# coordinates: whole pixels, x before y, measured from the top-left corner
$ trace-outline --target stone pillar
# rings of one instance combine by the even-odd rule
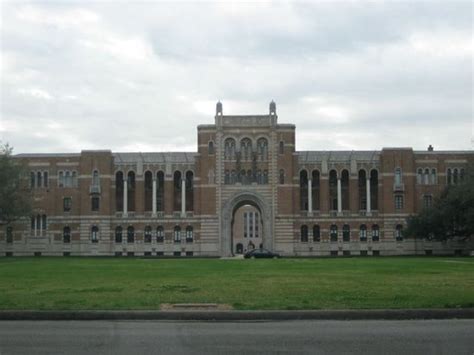
[[[337,181],[337,208],[338,214],[342,213],[342,200],[341,183],[341,178],[338,178]]]
[[[152,185],[152,215],[155,216],[156,216],[157,212],[157,202],[156,198],[157,188],[157,183],[156,178],[153,178]]]
[[[181,193],[181,216],[184,217],[186,216],[186,180],[184,179],[182,179],[181,184],[182,182]]]
[[[370,215],[371,213],[371,198],[370,183],[370,179],[369,177],[366,181],[366,211],[367,215]]]
[[[310,180],[308,180],[308,214],[311,214],[312,212],[312,181]]]
[[[126,217],[128,213],[128,179],[125,179],[123,182],[123,216]]]

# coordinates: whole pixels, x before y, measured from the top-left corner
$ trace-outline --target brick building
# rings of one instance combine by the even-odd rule
[[[474,151],[434,151],[430,146],[427,151],[415,151],[410,148],[384,148],[379,151],[295,151],[295,125],[278,123],[275,103],[271,101],[268,115],[224,115],[221,102],[216,105],[215,125],[198,125],[198,152],[144,153],[115,153],[107,150],[82,152],[77,154],[21,154],[14,156],[29,167],[35,214],[30,219],[19,222],[0,231],[0,245],[4,255],[122,255],[229,256],[259,246],[287,255],[312,256],[346,255],[452,254],[467,247],[459,242],[442,243],[425,240],[404,239],[402,232],[408,216],[431,204],[434,198],[449,184],[455,184],[463,179],[468,165],[474,163]]]

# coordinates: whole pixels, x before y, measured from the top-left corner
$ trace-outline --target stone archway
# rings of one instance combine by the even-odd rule
[[[224,204],[221,215],[221,256],[232,256],[234,253],[232,245],[232,221],[234,213],[241,207],[245,205],[251,205],[255,207],[260,211],[260,215],[262,219],[263,231],[263,247],[269,250],[273,250],[273,222],[272,209],[259,194],[247,191],[237,193],[228,199]]]

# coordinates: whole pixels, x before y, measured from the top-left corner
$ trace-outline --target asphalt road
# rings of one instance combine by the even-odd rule
[[[0,321],[0,355],[11,354],[162,354],[352,354],[418,354],[463,354],[474,355],[474,320],[420,320],[416,321],[293,321],[271,322],[166,322],[144,321]]]

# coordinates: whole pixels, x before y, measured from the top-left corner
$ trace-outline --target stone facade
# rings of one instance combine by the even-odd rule
[[[197,126],[197,153],[116,153],[109,151],[83,151],[77,154],[21,154],[14,156],[30,169],[35,212],[31,219],[21,221],[0,231],[1,255],[72,255],[229,256],[235,253],[243,218],[235,218],[244,209],[252,208],[261,218],[258,244],[284,255],[298,256],[452,254],[473,247],[458,242],[442,243],[423,240],[404,239],[402,232],[407,217],[418,212],[427,205],[449,184],[461,181],[469,164],[474,163],[473,151],[415,151],[410,148],[384,148],[378,151],[295,151],[295,125],[278,123],[276,105],[272,102],[267,115],[224,115],[221,102],[216,105],[215,124]]]

